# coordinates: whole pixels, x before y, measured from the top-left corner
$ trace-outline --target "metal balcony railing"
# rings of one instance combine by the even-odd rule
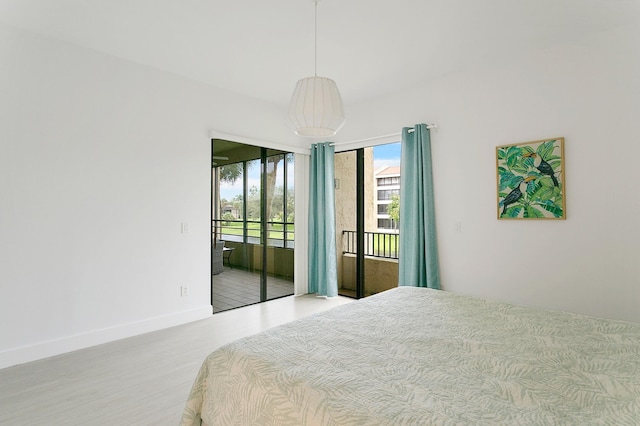
[[[393,259],[398,259],[399,234],[394,233],[364,232],[364,256]],[[342,231],[343,249],[343,254],[357,254],[357,231]]]
[[[261,244],[261,240],[260,221],[252,220],[228,220],[212,219],[212,238],[216,233],[219,240],[231,241],[243,243]],[[289,248],[293,249],[295,245],[294,223],[289,222],[267,221],[268,238],[267,245],[276,247]]]

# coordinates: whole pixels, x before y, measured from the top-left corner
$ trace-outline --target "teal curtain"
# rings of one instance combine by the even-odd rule
[[[426,287],[440,289],[440,283],[436,235],[433,188],[430,131],[425,124],[419,124],[412,128],[403,128],[402,133],[401,164],[400,204],[399,227],[400,231],[399,244],[399,286],[405,286]]]
[[[309,293],[316,293],[320,295],[332,297],[338,295],[337,276],[337,263],[336,240],[335,210],[334,169],[334,147],[329,143],[312,144],[311,154],[309,200],[309,233],[308,289]]]

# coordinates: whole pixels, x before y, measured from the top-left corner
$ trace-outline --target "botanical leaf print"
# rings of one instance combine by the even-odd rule
[[[523,307],[424,288],[399,287],[232,343],[212,353],[205,361],[195,383],[184,413],[182,425],[217,425],[615,425],[637,425],[640,418],[640,324]]]

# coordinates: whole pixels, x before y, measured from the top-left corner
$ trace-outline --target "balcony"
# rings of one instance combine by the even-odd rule
[[[365,232],[364,239],[364,266],[365,296],[381,292],[398,286],[398,249],[399,235],[395,233]],[[341,237],[342,255],[338,257],[338,272],[339,294],[355,297],[356,293],[356,271],[357,235],[356,231],[342,230]]]
[[[241,243],[260,244],[262,238],[259,220],[226,220],[212,219],[212,237],[217,233],[222,240]],[[293,222],[269,221],[267,224],[267,246],[294,249],[294,244],[295,238]]]
[[[261,274],[263,270],[263,247],[261,243],[260,221],[224,220],[213,219],[212,224],[212,240],[216,234],[219,241],[223,239],[225,247],[234,249],[224,260],[223,272],[213,276],[212,296],[214,313],[246,305],[260,302],[260,290]],[[267,300],[294,294],[294,240],[293,223],[275,222],[267,222],[266,270],[267,276]]]
[[[364,256],[375,257],[398,260],[398,251],[399,233],[364,232]],[[357,231],[342,230],[343,253],[356,254],[357,240]]]
[[[263,267],[260,221],[224,220],[213,219],[212,224],[212,238],[217,234],[219,239],[225,241],[225,247],[234,248],[233,254],[228,260],[230,266],[251,271],[262,271]],[[287,222],[273,222],[267,222],[267,274],[276,277],[293,280],[294,268],[294,224]]]
[[[260,302],[260,273],[240,269],[225,264],[224,269],[224,273],[214,276],[215,285],[212,286],[213,304],[213,312],[215,313]],[[294,284],[292,280],[269,276],[268,283],[267,295],[269,299],[273,299],[294,294]]]

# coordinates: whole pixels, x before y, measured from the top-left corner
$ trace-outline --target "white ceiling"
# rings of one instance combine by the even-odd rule
[[[286,106],[297,80],[314,73],[314,5],[312,0],[0,0],[0,22],[93,49],[253,97]],[[318,74],[332,78],[337,82],[346,104],[359,102],[463,69],[478,61],[500,61],[526,54],[532,50],[563,43],[572,43],[592,34],[639,23],[640,1],[636,0],[322,0],[318,6]]]

